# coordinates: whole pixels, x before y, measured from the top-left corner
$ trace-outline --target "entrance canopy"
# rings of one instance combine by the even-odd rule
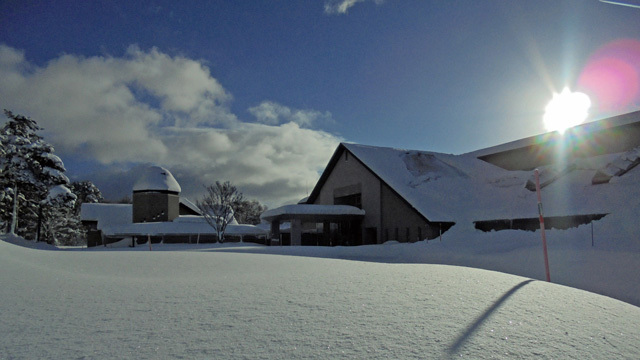
[[[288,205],[266,211],[261,215],[261,219],[271,222],[278,221],[302,220],[304,222],[316,222],[320,223],[326,221],[347,221],[364,217],[365,211],[356,207],[347,205],[325,205],[303,204],[297,204],[295,205]]]
[[[322,223],[324,243],[333,244],[330,237],[330,223],[359,223],[365,214],[365,211],[356,207],[347,205],[326,205],[298,204],[296,205],[288,205],[266,211],[261,215],[261,219],[271,223],[271,238],[279,241],[280,237],[280,232],[279,228],[281,222],[291,222],[291,245],[302,245],[302,223]],[[352,229],[352,226],[347,227]],[[353,226],[354,230],[357,227]]]

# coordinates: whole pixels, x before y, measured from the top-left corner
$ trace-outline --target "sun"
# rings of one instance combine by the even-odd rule
[[[567,129],[582,123],[587,118],[589,109],[591,105],[591,100],[586,94],[579,92],[571,92],[568,87],[565,87],[560,94],[555,93],[545,109],[543,120],[545,128],[549,131],[557,131],[562,134]]]

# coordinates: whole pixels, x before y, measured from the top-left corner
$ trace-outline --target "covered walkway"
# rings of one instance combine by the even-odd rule
[[[281,244],[280,224],[284,222],[291,222],[291,245],[303,245],[303,233],[316,233],[316,245],[334,246],[339,245],[362,245],[362,220],[366,211],[353,206],[343,205],[326,205],[299,204],[295,205],[288,205],[265,211],[260,218],[271,223],[270,239],[276,240]],[[322,223],[320,232],[317,225]]]

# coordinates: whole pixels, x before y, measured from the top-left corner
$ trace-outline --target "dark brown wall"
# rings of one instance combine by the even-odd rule
[[[154,191],[142,191],[133,193],[133,223],[146,222],[156,222],[171,221],[179,216],[179,195],[174,193]]]
[[[429,222],[386,185],[382,184],[381,188],[383,233],[381,241],[394,240],[401,242],[413,242],[426,239],[433,239],[439,235],[439,224]]]

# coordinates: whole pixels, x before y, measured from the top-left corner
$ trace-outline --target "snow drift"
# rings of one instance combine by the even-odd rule
[[[501,358],[640,358],[640,308],[603,296],[563,286],[490,271],[443,265],[397,264],[223,252],[253,248],[223,246],[187,247],[193,251],[105,251],[101,249],[77,251],[38,251],[0,241],[0,303],[4,304],[0,317],[0,353],[7,358],[136,358],[141,359],[200,358],[232,359],[243,358],[442,358],[467,357],[476,359]],[[359,247],[363,249],[387,248],[387,254],[427,243]],[[354,251],[358,248],[289,248],[279,249],[303,251]],[[185,245],[162,245],[159,249],[187,249]],[[257,251],[269,248],[253,247]]]

